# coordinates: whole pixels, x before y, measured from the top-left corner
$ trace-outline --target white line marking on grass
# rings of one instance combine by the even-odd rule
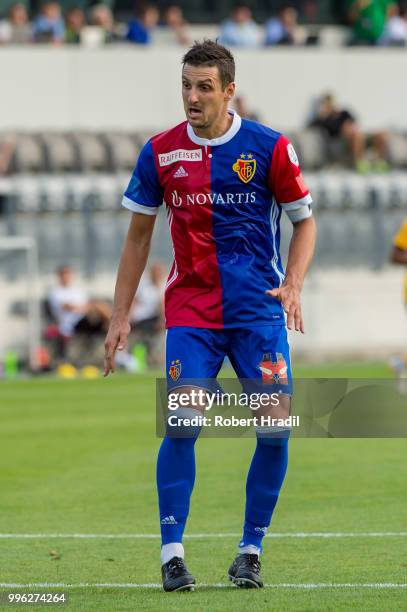
[[[73,589],[90,588],[127,589],[162,589],[162,585],[157,583],[147,583],[143,584],[131,583],[79,583],[75,584],[63,583],[45,583],[0,583],[0,588],[9,589],[42,588],[69,588]],[[265,584],[265,588],[282,589],[336,589],[359,588],[386,589],[403,589],[407,588],[407,583],[279,583],[275,584]],[[195,585],[198,588],[237,588],[229,583],[204,583]]]
[[[161,534],[155,533],[113,534],[58,533],[0,533],[0,539],[51,539],[55,538],[66,539],[159,539]],[[382,538],[391,537],[407,537],[407,532],[387,532],[304,532],[270,533],[265,537],[278,539],[283,538],[343,538],[376,537]],[[198,533],[183,535],[187,539],[205,539],[228,538],[237,538],[241,537],[241,533]]]

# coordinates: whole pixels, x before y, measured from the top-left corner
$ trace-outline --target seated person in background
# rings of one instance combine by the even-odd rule
[[[149,269],[148,277],[143,276],[131,308],[130,321],[134,329],[146,332],[150,334],[164,329],[163,308],[166,277],[166,272],[164,266],[157,261],[152,263]]]
[[[27,44],[32,42],[32,31],[26,7],[20,3],[16,3],[11,6],[7,15],[7,19],[0,22],[0,44]]]
[[[78,44],[81,42],[80,39],[81,32],[86,24],[86,20],[84,12],[78,7],[73,7],[66,12],[65,17],[65,23],[66,27],[65,36],[65,42],[69,44]]]
[[[229,19],[222,23],[220,33],[219,42],[224,45],[247,47],[257,47],[260,43],[260,38],[259,29],[252,17],[251,9],[246,4],[236,4]]]
[[[188,25],[184,18],[182,10],[178,5],[170,5],[165,9],[162,26],[172,33],[175,42],[181,45],[188,45],[192,43],[192,39],[188,27]]]
[[[162,336],[165,330],[164,307],[164,295],[167,276],[165,267],[160,262],[156,261],[151,264],[147,275],[143,275],[131,308],[130,315],[130,322],[137,341],[142,343],[146,347],[147,355],[147,360],[150,366],[161,365],[164,357],[163,352],[164,344]]]
[[[290,4],[285,4],[280,9],[277,16],[270,19],[265,25],[265,45],[290,45],[301,44],[305,42],[298,24],[298,11]]]
[[[355,168],[359,173],[366,173],[372,169],[371,165],[366,158],[366,139],[359,126],[354,116],[346,109],[342,109],[337,106],[332,94],[326,94],[320,99],[315,117],[308,126],[311,127],[321,129],[327,137],[333,140],[338,139],[344,140],[349,146]],[[375,164],[374,169],[377,171],[385,171],[389,168],[385,159],[387,148],[387,136],[383,133],[378,133],[373,136],[372,141],[373,149],[375,156]]]
[[[0,135],[0,177],[8,174],[10,167],[16,143],[16,135],[11,133]]]
[[[99,28],[103,31],[103,40],[100,42],[107,44],[114,42],[118,42],[120,40],[120,36],[116,33],[114,17],[110,7],[102,3],[100,3],[92,6],[89,12],[89,22],[91,26],[95,26]]]
[[[236,96],[233,102],[233,106],[237,113],[240,117],[254,121],[259,121],[259,117],[257,113],[250,110],[244,97],[242,96]]]
[[[86,292],[74,284],[74,274],[72,269],[69,265],[65,265],[58,268],[56,272],[58,280],[57,286],[52,289],[48,296],[48,301],[51,312],[57,323],[60,336],[64,342],[61,356],[65,356],[66,342],[70,340],[77,332],[82,332],[90,334],[100,332],[105,332],[108,328],[111,316],[111,306],[101,301],[89,300]]]
[[[132,43],[146,45],[151,44],[153,32],[157,25],[159,18],[159,14],[158,10],[154,4],[145,4],[139,9],[136,2],[135,14],[136,18],[128,23],[128,28],[126,36],[126,40]]]
[[[65,26],[60,7],[57,2],[48,1],[41,3],[40,13],[33,22],[33,33],[35,41],[41,43],[52,43],[56,45],[63,44],[65,35]]]
[[[394,0],[347,0],[348,15],[348,19],[352,27],[352,37],[350,41],[350,45],[377,45],[384,31],[386,22],[393,6],[397,4]]]
[[[402,6],[392,5],[389,9],[389,16],[383,34],[379,40],[379,44],[385,46],[407,46],[407,6]]]
[[[15,148],[16,140],[16,135],[11,133],[9,134],[0,134],[0,177],[5,176],[9,173],[12,159]],[[0,193],[0,218],[5,212],[7,207],[8,197],[5,193]]]

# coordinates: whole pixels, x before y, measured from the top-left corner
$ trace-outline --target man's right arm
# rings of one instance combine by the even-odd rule
[[[115,370],[115,352],[125,348],[130,330],[129,318],[129,311],[147,262],[156,215],[133,213],[121,257],[116,281],[113,312],[111,321],[105,342],[105,358],[104,377]]]

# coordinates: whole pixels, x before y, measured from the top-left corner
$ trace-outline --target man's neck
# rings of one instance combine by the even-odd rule
[[[226,109],[226,113],[220,116],[210,127],[204,128],[193,128],[194,133],[200,138],[211,140],[218,138],[224,135],[230,128],[233,122],[234,116]]]

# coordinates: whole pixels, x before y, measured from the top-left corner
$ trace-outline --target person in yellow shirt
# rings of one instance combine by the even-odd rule
[[[400,229],[396,235],[393,240],[393,249],[391,255],[391,260],[393,263],[400,264],[407,266],[407,217],[403,223]],[[404,280],[404,300],[407,307],[407,269]]]
[[[404,303],[407,308],[407,218],[405,218],[403,223],[397,234],[395,236],[393,240],[393,248],[391,254],[391,259],[392,263],[399,264],[406,266],[406,270],[404,278]],[[396,375],[399,379],[404,378],[407,366],[407,354],[401,357],[399,356],[392,358],[390,363]]]

